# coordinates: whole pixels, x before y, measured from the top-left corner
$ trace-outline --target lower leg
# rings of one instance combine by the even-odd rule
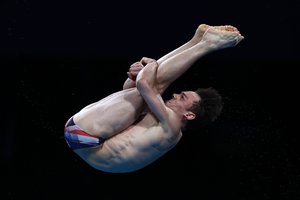
[[[232,47],[238,44],[243,38],[235,27],[229,26],[220,26],[212,27],[207,25],[201,28],[201,24],[196,32],[201,33],[200,41],[196,44],[192,45],[196,40],[192,40],[181,47],[168,54],[160,59],[158,61],[159,66],[157,74],[157,87],[162,94],[168,86],[184,73],[199,59],[210,52],[225,48]],[[205,30],[204,35],[202,32]]]
[[[162,94],[167,88],[167,87],[183,74],[199,59],[211,51],[210,48],[205,45],[205,43],[201,42],[181,52],[176,54],[162,62],[159,66],[157,73],[157,87],[160,93]]]
[[[194,35],[191,40],[190,40],[181,46],[176,49],[165,55],[159,59],[158,58],[157,62],[159,65],[166,61],[168,59],[175,55],[176,55],[184,51],[185,50],[190,48],[195,45],[199,42],[201,41],[202,37],[205,32],[210,26],[209,26],[205,24],[201,24],[197,29]]]

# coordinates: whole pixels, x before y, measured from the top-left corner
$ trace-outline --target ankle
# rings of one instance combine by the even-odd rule
[[[207,40],[202,40],[198,43],[197,47],[198,46],[200,47],[198,48],[205,49],[205,51],[209,51],[208,52],[217,50],[218,49],[218,45],[213,41]]]

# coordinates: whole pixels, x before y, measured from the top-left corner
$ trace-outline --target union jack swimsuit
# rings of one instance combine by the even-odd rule
[[[99,137],[93,136],[84,131],[74,123],[73,117],[71,118],[70,118],[66,125],[64,129],[64,136],[67,143],[69,147],[73,150],[78,149],[91,147],[95,147],[102,144],[105,140],[105,139]]]

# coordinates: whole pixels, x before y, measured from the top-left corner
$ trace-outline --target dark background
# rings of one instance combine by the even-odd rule
[[[297,137],[298,107],[297,69],[300,65],[299,50],[299,5],[292,1],[195,1],[169,2],[141,1],[136,3],[128,1],[119,2],[83,1],[18,0],[14,1],[1,1],[0,8],[1,102],[1,199],[53,199],[57,198],[78,199],[142,199],[146,198],[165,199],[236,199],[240,200],[275,199],[300,199],[300,172],[299,168],[300,156]],[[128,67],[143,56],[157,59],[181,45],[193,36],[195,29],[202,23],[213,25],[229,24],[237,27],[245,38],[238,46],[210,54],[195,63],[193,67],[170,87],[165,97],[176,91],[212,86],[219,90],[224,97],[224,111],[219,119],[208,127],[198,130],[186,132],[181,142],[162,158],[141,170],[126,174],[111,174],[94,170],[77,157],[67,146],[63,138],[63,127],[67,119],[84,106],[122,88]]]

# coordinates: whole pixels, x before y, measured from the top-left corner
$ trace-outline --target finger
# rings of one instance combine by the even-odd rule
[[[128,77],[129,79],[133,79],[133,77],[131,73],[127,72]]]
[[[129,71],[131,73],[137,71],[137,68],[130,68]]]
[[[135,70],[139,70],[143,69],[144,66],[142,65],[137,65],[139,66],[135,66],[129,69]]]
[[[141,62],[137,62],[133,63],[130,67],[131,68],[136,66]]]
[[[131,71],[127,73],[131,74],[130,75],[130,76],[135,77],[138,75],[139,71]]]
[[[140,62],[136,62],[134,63],[129,67],[132,68],[139,67],[143,67],[143,64]]]
[[[144,68],[142,67],[132,67],[134,68],[130,68],[129,71],[130,72],[138,72],[142,70]]]

